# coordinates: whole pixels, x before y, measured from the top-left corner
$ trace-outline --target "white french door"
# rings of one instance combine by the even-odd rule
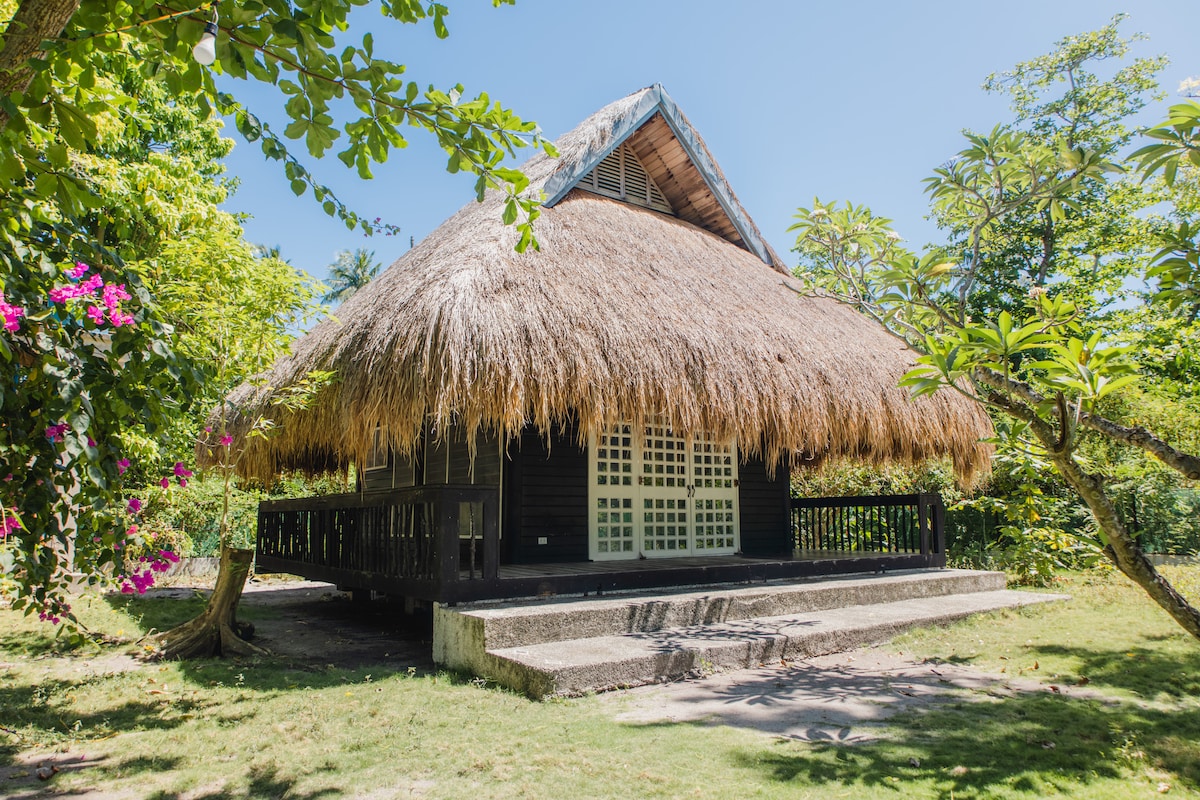
[[[596,560],[625,559],[735,553],[738,548],[736,447],[733,442],[722,443],[699,437],[690,443],[662,424],[650,424],[638,431],[629,425],[615,425],[593,436],[590,443],[590,557]]]

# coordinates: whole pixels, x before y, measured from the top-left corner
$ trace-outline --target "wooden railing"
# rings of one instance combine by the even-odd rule
[[[791,518],[794,549],[799,552],[834,552],[852,554],[917,554],[944,560],[944,507],[939,494],[932,493],[906,495],[792,499]]]
[[[403,589],[431,599],[453,599],[455,585],[464,580],[497,580],[499,563],[498,492],[495,488],[447,485],[401,489],[383,494],[348,494],[262,502],[259,507],[257,556],[267,568],[285,563],[310,565],[310,576],[360,588]]]

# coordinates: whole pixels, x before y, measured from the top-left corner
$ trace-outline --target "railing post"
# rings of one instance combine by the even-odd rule
[[[437,507],[438,511],[436,516],[438,528],[435,539],[437,544],[438,593],[444,601],[453,602],[457,583],[459,578],[459,506],[456,497],[452,499],[451,494],[443,490],[438,493]]]
[[[499,492],[490,492],[482,503],[483,511],[483,541],[484,547],[482,576],[484,580],[494,580],[498,578],[499,566]]]
[[[920,545],[920,552],[922,556],[928,558],[931,552],[931,537],[929,511],[927,504],[929,495],[923,493],[918,495],[917,501],[918,519],[918,526]]]
[[[920,521],[921,543],[921,554],[926,557],[930,566],[945,566],[945,510],[940,494],[934,493],[921,493],[918,497],[918,508]]]
[[[933,500],[933,542],[932,542],[935,565],[944,567],[946,563],[945,520],[945,508],[944,503],[939,493],[935,493]]]

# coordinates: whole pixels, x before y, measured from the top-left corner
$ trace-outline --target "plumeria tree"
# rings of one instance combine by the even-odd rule
[[[936,217],[952,236],[949,245],[919,253],[908,250],[887,220],[858,205],[815,202],[797,214],[797,251],[812,285],[873,317],[919,353],[918,365],[903,381],[916,395],[944,389],[962,392],[1012,423],[1005,427],[1020,434],[1010,443],[1046,463],[1089,510],[1095,525],[1095,544],[1114,565],[1147,591],[1185,630],[1200,639],[1200,612],[1155,569],[1111,498],[1104,465],[1087,459],[1085,445],[1095,439],[1139,450],[1189,480],[1200,479],[1200,456],[1183,451],[1141,425],[1105,415],[1106,402],[1142,379],[1129,333],[1103,314],[1097,286],[1071,277],[1091,263],[1097,273],[1110,269],[1118,279],[1144,279],[1158,288],[1144,302],[1161,315],[1187,306],[1200,277],[1193,210],[1171,189],[1199,164],[1200,106],[1192,102],[1173,106],[1166,121],[1146,133],[1154,141],[1122,157],[1120,123],[1136,104],[1121,87],[1122,74],[1105,84],[1086,71],[1087,62],[1125,53],[1114,24],[1101,31],[1064,40],[1031,84],[1040,91],[1067,81],[1066,101],[1050,103],[1032,122],[1056,119],[1055,124],[999,127],[987,134],[967,134],[968,146],[926,182]],[[1101,222],[1140,210],[1128,199],[1161,178],[1161,183],[1146,201],[1169,204],[1142,240],[1118,245],[1102,239]],[[1123,182],[1119,177],[1129,171],[1135,180]],[[1125,208],[1105,208],[1124,199]]]

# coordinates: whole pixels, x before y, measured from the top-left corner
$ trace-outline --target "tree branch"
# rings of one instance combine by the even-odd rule
[[[1073,412],[1081,424],[1111,439],[1139,448],[1188,478],[1194,480],[1200,479],[1200,457],[1176,449],[1141,426],[1125,426],[1101,416],[1083,411],[1073,404],[1068,404],[1069,409]],[[1047,403],[1047,398],[1026,383],[987,368],[978,368],[975,372],[975,378],[980,382],[995,389],[1011,393],[1035,406]]]
[[[0,40],[0,98],[6,98],[15,93],[24,92],[34,77],[34,70],[29,64],[30,59],[42,55],[41,44],[44,40],[58,38],[79,7],[81,0],[23,0]],[[0,107],[0,130],[6,127],[11,115]]]

